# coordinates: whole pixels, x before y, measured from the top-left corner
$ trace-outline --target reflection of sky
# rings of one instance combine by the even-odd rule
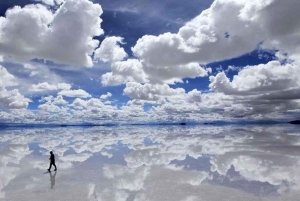
[[[99,128],[58,128],[44,129],[2,130],[0,134],[0,200],[137,200],[173,200],[297,200],[300,192],[300,133],[292,126],[275,125],[275,126],[221,127],[213,126],[191,127],[169,126],[155,126]],[[56,175],[45,172],[49,164],[49,150],[54,150],[58,171]]]

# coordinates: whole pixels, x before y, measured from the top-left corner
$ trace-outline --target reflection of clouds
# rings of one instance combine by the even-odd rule
[[[211,160],[212,166],[212,170],[217,172],[223,175],[225,175],[232,165],[244,178],[250,181],[254,181],[267,182],[273,185],[280,185],[280,190],[285,186],[287,181],[291,186],[289,187],[296,188],[299,192],[300,188],[300,173],[299,169],[300,161],[300,157],[296,158],[283,155],[274,154],[264,154],[264,153],[252,155],[248,153],[242,153],[238,152],[233,154],[227,154],[220,156],[218,156]]]
[[[8,185],[10,181],[14,179],[20,171],[20,168],[15,166],[20,164],[20,161],[25,157],[31,153],[27,144],[15,144],[13,143],[18,143],[25,142],[24,138],[18,139],[18,137],[14,136],[15,141],[11,141],[11,144],[5,145],[5,143],[3,147],[0,147],[0,198],[5,198],[5,193],[2,191],[4,187]],[[1,138],[2,138],[1,142],[5,142],[4,139],[6,139],[9,141],[11,140],[7,138],[8,136],[4,134]]]
[[[229,178],[229,171],[233,166],[240,176],[239,182],[255,181],[262,183],[266,182],[276,187],[278,193],[285,198],[292,200],[300,189],[300,154],[299,143],[300,135],[286,127],[281,126],[250,126],[246,128],[225,126],[221,127],[214,126],[184,127],[175,126],[163,127],[134,127],[94,128],[85,129],[71,128],[42,129],[23,131],[23,135],[9,131],[0,136],[0,142],[6,145],[0,149],[1,171],[8,175],[1,178],[2,186],[9,186],[11,180],[17,181],[21,180],[19,167],[26,167],[27,172],[33,168],[45,170],[49,164],[49,150],[54,150],[59,170],[67,172],[73,178],[65,177],[60,181],[60,176],[66,176],[58,173],[56,184],[60,194],[64,200],[73,200],[66,196],[64,191],[69,190],[71,195],[81,192],[82,196],[77,196],[83,200],[153,200],[157,201],[180,200],[275,200],[268,197],[262,199],[244,191],[223,186],[214,180],[215,174],[223,178]],[[198,159],[205,156],[210,168],[202,169],[201,164],[197,170],[188,168],[191,161],[187,160],[187,155],[193,158],[194,163],[200,163]],[[29,143],[37,143],[35,157],[31,157],[29,163],[21,159],[33,152],[29,150]],[[42,187],[36,184],[29,187],[32,191]],[[27,200],[35,200],[38,196],[31,195]],[[14,170],[8,170],[10,164],[16,166]],[[80,164],[82,168],[70,168]],[[41,183],[44,179],[38,178],[37,182]],[[122,151],[122,146],[126,147],[127,151]],[[176,161],[180,161],[181,166],[176,165]],[[64,185],[60,184],[62,180],[65,181]],[[80,183],[73,187],[74,182]],[[96,180],[96,175],[102,178]],[[64,186],[61,191],[59,185]],[[49,187],[49,181],[45,184]]]
[[[31,152],[29,149],[28,145],[20,144],[11,144],[7,146],[0,152],[0,160],[3,165],[7,165],[9,163],[19,164],[20,160],[26,156],[27,155],[31,153]]]
[[[291,187],[290,189],[296,188],[299,192],[300,188],[300,172],[299,168],[300,162],[300,147],[293,145],[299,141],[299,136],[293,135],[287,135],[286,132],[282,132],[282,128],[273,127],[271,128],[263,129],[263,127],[254,129],[255,131],[242,130],[242,132],[237,131],[234,136],[235,140],[231,142],[231,146],[227,143],[221,143],[221,147],[224,147],[227,151],[223,151],[212,157],[210,161],[212,165],[211,170],[217,172],[222,175],[226,175],[228,170],[233,166],[244,178],[250,181],[268,182],[269,184],[280,186],[278,192],[282,193],[282,190],[288,182]],[[239,141],[239,138],[244,140]]]
[[[138,191],[142,189],[144,185],[144,181],[148,173],[149,169],[149,168],[145,167],[131,168],[125,166],[115,165],[107,165],[103,167],[103,174],[105,178],[113,180],[113,185],[116,189],[134,191]]]
[[[230,188],[205,184],[198,186],[179,185],[176,183],[168,183],[167,182],[168,186],[163,186],[159,184],[151,186],[151,191],[145,191],[139,194],[135,197],[135,201],[172,201],[176,200],[183,201],[231,201],[266,201],[267,199],[260,198],[248,193],[238,190]]]
[[[70,148],[64,147],[59,147],[55,148],[55,154],[60,157],[64,155],[64,153]]]
[[[219,186],[209,185],[202,182],[209,177],[208,173],[201,171],[196,171],[178,170],[163,168],[157,166],[152,168],[148,176],[145,181],[144,190],[139,192],[136,196],[135,200],[140,201],[144,200],[149,201],[162,201],[185,200],[205,200],[209,201],[224,200],[260,200],[260,198],[257,198],[253,195],[237,190]]]
[[[126,160],[128,166],[131,167],[138,167],[144,165],[148,166],[157,165],[168,165],[171,161],[175,159],[182,160],[187,156],[183,154],[179,155],[177,153],[173,153],[170,151],[168,152],[164,150],[168,149],[164,147],[160,148],[145,148],[140,150],[136,150],[125,156],[125,162]]]
[[[109,201],[127,201],[127,200],[129,196],[130,195],[126,192],[122,190],[116,190],[108,189],[104,189],[102,192],[97,194],[98,195],[97,197],[99,201],[101,200],[102,201],[102,200]]]
[[[2,189],[13,179],[14,179],[19,171],[19,168],[15,167],[0,167],[0,198],[5,198],[5,193],[1,191],[3,190]]]
[[[90,153],[82,153],[80,154],[72,154],[61,157],[60,158],[61,161],[66,162],[83,162],[85,161],[93,155]]]
[[[45,168],[49,166],[49,162],[45,160],[36,160],[34,161],[33,161],[30,163],[33,168],[38,169],[45,170],[47,169]]]
[[[106,165],[103,169],[103,173],[105,177],[111,181],[114,189],[122,191],[126,190],[131,192],[131,196],[135,194],[135,200],[155,200],[159,201],[168,200],[180,200],[179,198],[184,198],[188,196],[190,192],[184,192],[190,188],[194,189],[202,183],[209,175],[208,173],[201,171],[187,171],[180,168],[175,167],[171,166],[164,167],[155,165],[151,167],[143,166],[132,168],[124,166],[116,165]],[[181,192],[182,195],[179,194],[175,195],[180,197],[173,197],[169,195],[177,192]]]
[[[58,139],[55,140],[53,139],[49,140],[48,140],[38,145],[40,146],[40,147],[45,149],[49,151],[51,151],[54,147],[58,147],[61,143],[62,142]]]
[[[108,156],[106,157],[111,158],[113,155],[105,151],[101,151],[101,154],[104,156]]]

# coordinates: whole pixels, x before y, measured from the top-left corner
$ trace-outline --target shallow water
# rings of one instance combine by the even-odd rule
[[[240,200],[244,201],[269,200],[300,200],[300,130],[298,126],[288,125],[282,125],[241,127],[237,126],[152,126],[73,128],[23,129],[0,130],[0,200],[39,200],[66,200],[141,201],[225,201]],[[58,171],[49,173],[45,170],[49,167],[49,150],[54,150]]]

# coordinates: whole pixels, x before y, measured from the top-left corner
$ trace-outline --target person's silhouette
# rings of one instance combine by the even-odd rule
[[[52,151],[50,151],[50,156],[49,161],[50,159],[50,165],[48,171],[50,172],[52,165],[54,165],[55,169],[54,171],[58,170],[57,169],[56,165],[55,164],[55,157]]]
[[[50,178],[51,184],[51,188],[52,190],[55,185],[55,177],[57,172],[53,173],[55,174],[53,176],[51,172],[50,173]]]

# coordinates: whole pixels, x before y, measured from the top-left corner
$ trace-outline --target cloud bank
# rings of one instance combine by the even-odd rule
[[[33,4],[22,7],[16,6],[8,10],[4,16],[0,18],[0,52],[1,58],[0,104],[2,109],[0,116],[4,121],[15,121],[21,117],[31,122],[51,121],[56,118],[66,122],[73,120],[93,122],[117,120],[122,121],[194,121],[243,118],[248,119],[272,119],[294,118],[299,112],[300,107],[299,86],[299,73],[300,54],[299,43],[300,23],[298,15],[300,4],[297,0],[240,1],[232,0],[215,0],[210,7],[186,23],[175,33],[168,32],[157,35],[145,35],[138,39],[131,47],[132,54],[125,51],[126,38],[119,36],[104,35],[103,40],[97,39],[105,33],[101,26],[102,7],[88,0],[47,1],[40,4]],[[84,88],[65,80],[63,72],[59,79],[55,76],[59,71],[46,62],[48,71],[41,71],[38,67],[28,66],[28,61],[39,63],[43,60],[54,62],[54,64],[63,64],[66,72],[75,73],[74,66],[82,66],[98,68],[105,62],[105,68],[98,77],[99,88],[112,89],[106,95],[89,91],[89,84]],[[218,71],[210,67],[211,63],[239,57],[258,49],[264,51],[275,52],[274,58],[266,63],[238,66],[235,74],[228,70]],[[19,74],[8,67],[6,62],[24,62],[24,67],[35,82],[24,81]],[[36,105],[37,113],[26,109],[32,101],[28,94],[34,97],[48,94],[53,97],[51,101],[42,101],[44,97],[39,97],[40,105]],[[206,88],[190,85],[195,88],[188,87],[187,79],[196,81],[200,84],[206,83]],[[118,87],[122,87],[123,95],[114,93]],[[19,117],[14,116],[16,108],[21,111]],[[46,73],[53,74],[52,79],[46,79]],[[127,101],[119,102],[125,95]]]

